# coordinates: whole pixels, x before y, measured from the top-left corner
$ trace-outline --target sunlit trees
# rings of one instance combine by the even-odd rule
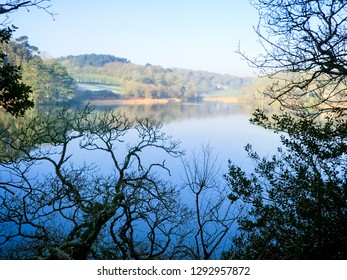
[[[31,108],[35,105],[29,96],[31,91],[30,87],[21,82],[21,70],[20,66],[16,64],[12,64],[8,62],[6,53],[3,49],[2,45],[9,43],[11,37],[15,27],[7,27],[6,25],[10,13],[19,9],[24,8],[28,9],[32,7],[43,9],[47,11],[50,6],[50,0],[45,0],[23,1],[21,0],[8,0],[0,4],[0,15],[5,16],[1,24],[3,27],[0,31],[0,106],[13,115],[18,116],[23,116],[26,110]]]
[[[44,60],[40,57],[40,53],[38,48],[29,44],[28,37],[22,35],[22,37],[15,39],[3,44],[3,49],[6,54],[6,64],[13,65],[20,70],[21,82],[30,87],[29,97],[37,104],[49,104],[67,102],[73,98],[76,85],[73,79],[62,65],[54,61]]]
[[[103,55],[90,55],[69,56],[60,58],[57,60],[68,69],[70,73],[76,77],[78,81],[84,82],[114,84],[121,87],[122,94],[126,97],[170,98],[180,98],[185,101],[190,100],[199,100],[204,93],[230,88],[234,89],[238,89],[245,85],[249,84],[252,79],[236,77],[201,71],[197,71],[174,68],[170,69],[152,65],[148,63],[145,66],[132,64],[128,60],[114,57],[115,63],[110,60],[105,60],[106,64],[99,63],[98,56],[103,57]]]
[[[37,104],[49,104],[67,102],[75,96],[75,92],[76,85],[73,79],[62,65],[56,62],[47,60],[45,61],[40,57],[40,53],[38,48],[29,44],[28,37],[23,36],[21,37],[7,42],[2,46],[6,56],[5,60],[7,65],[14,65],[20,72],[20,83],[25,84],[28,89],[30,87],[29,97]]]
[[[321,1],[305,0],[301,1],[289,0],[252,0],[251,2],[259,12],[259,23],[255,30],[263,48],[262,54],[255,58],[249,57],[240,50],[251,66],[260,71],[259,75],[267,75],[273,78],[273,83],[268,87],[267,92],[273,99],[278,101],[283,107],[293,109],[297,112],[302,113],[316,114],[322,111],[345,110],[346,100],[347,48],[347,2],[331,0]]]
[[[26,36],[22,36],[20,37],[15,39],[8,42],[2,46],[4,51],[6,54],[6,59],[7,63],[10,63],[18,66],[22,66],[24,62],[28,61],[32,59],[36,56],[37,56],[39,52],[38,48],[29,44],[29,38]]]
[[[67,102],[75,96],[76,83],[63,66],[56,62],[50,61],[43,61],[41,57],[37,56],[23,64],[23,82],[31,86],[32,93],[31,96],[36,104],[50,104]]]
[[[0,189],[0,241],[3,258],[61,258],[84,259],[90,258],[105,259],[135,259],[170,258],[173,240],[186,219],[187,210],[180,203],[177,190],[168,183],[160,179],[160,172],[169,172],[164,161],[146,160],[142,154],[161,151],[162,155],[179,156],[178,142],[174,141],[162,132],[160,123],[147,119],[130,119],[119,113],[110,112],[102,113],[91,113],[88,108],[81,110],[70,110],[65,108],[50,112],[17,125],[17,130],[9,132],[6,128],[1,130]],[[99,169],[94,161],[78,160],[77,148],[96,156],[101,156],[107,168]]]

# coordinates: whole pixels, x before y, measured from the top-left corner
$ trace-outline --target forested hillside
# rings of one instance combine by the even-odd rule
[[[63,57],[56,59],[58,62],[65,61],[66,59],[75,65],[79,67],[92,66],[100,67],[108,63],[118,62],[123,63],[130,63],[130,61],[125,58],[116,57],[112,55],[100,54],[82,54],[80,55],[70,55],[66,57]]]
[[[50,60],[44,60],[40,57],[38,48],[30,45],[26,36],[21,37],[4,44],[1,47],[6,54],[6,61],[3,62],[19,66],[21,69],[23,82],[27,85],[31,87],[31,99],[37,104],[43,104],[59,102],[65,102],[71,100],[74,96],[76,85],[74,80],[60,63]]]
[[[250,86],[252,79],[236,77],[228,75],[224,75],[202,71],[197,71],[175,68],[166,68],[149,64],[143,65],[138,65],[131,63],[128,59],[115,57],[110,55],[102,55],[90,54],[88,55],[68,56],[57,59],[63,66],[67,68],[70,74],[74,77],[77,82],[86,83],[115,85],[120,87],[120,92],[123,97],[164,98],[178,98],[184,100],[197,100],[203,95],[218,91],[227,90],[238,90],[244,87]]]
[[[31,87],[32,92],[30,97],[37,104],[49,104],[59,102],[84,102],[98,99],[111,100],[123,98],[143,98],[154,99],[173,98],[185,101],[196,101],[207,95],[216,94],[228,95],[238,93],[238,97],[248,97],[255,93],[254,86],[255,79],[249,78],[242,78],[229,75],[225,75],[203,71],[198,71],[176,68],[166,68],[149,64],[143,65],[132,64],[129,59],[103,54],[84,54],[45,60],[41,56],[38,48],[30,45],[26,35],[1,45],[6,55],[7,62],[21,67],[22,77],[23,82]]]

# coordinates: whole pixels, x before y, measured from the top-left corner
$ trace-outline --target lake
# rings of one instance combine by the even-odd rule
[[[96,107],[96,110],[104,110],[108,109],[117,110],[123,112],[127,115],[132,117],[136,116],[153,118],[163,122],[163,131],[174,138],[181,141],[181,147],[185,152],[187,158],[191,157],[193,153],[199,153],[203,146],[209,145],[213,150],[214,156],[218,157],[218,163],[221,167],[221,172],[227,172],[228,160],[230,160],[249,172],[253,168],[248,160],[244,147],[250,143],[258,153],[263,156],[272,155],[280,144],[279,136],[272,131],[250,124],[249,120],[255,108],[254,105],[246,104],[223,103],[215,102],[185,103],[179,103],[173,102],[164,104],[128,105],[121,105],[112,107],[102,106]],[[171,178],[175,183],[180,182],[183,172],[181,160],[172,158],[168,160],[169,169],[173,172]],[[151,153],[151,157],[155,156]]]
[[[213,206],[214,201],[219,199],[220,195],[224,195],[223,203],[218,210],[218,215],[228,214],[228,219],[232,217],[234,212],[230,208],[230,201],[225,198],[228,193],[228,189],[223,189],[226,185],[222,175],[228,171],[228,160],[239,166],[244,170],[250,172],[253,164],[248,160],[244,148],[249,142],[261,156],[271,155],[276,152],[276,148],[280,145],[279,136],[271,131],[248,123],[254,108],[248,104],[241,104],[210,102],[192,103],[179,103],[171,102],[163,104],[129,105],[119,105],[110,107],[104,106],[95,107],[96,111],[112,110],[121,111],[129,117],[144,117],[153,118],[163,123],[162,131],[176,139],[181,141],[181,147],[185,152],[183,159],[190,161],[193,154],[199,154],[203,147],[209,146],[213,152],[212,156],[217,158],[216,163],[218,174],[213,174],[213,184],[216,184],[217,189],[208,189],[200,199],[199,206],[203,208],[206,220],[210,214],[209,207]],[[171,181],[173,186],[181,187],[185,179],[185,171],[181,158],[173,158],[153,150],[141,154],[141,159],[144,163],[166,161],[166,166],[170,171],[170,176],[166,171],[158,174],[165,179]],[[104,153],[97,151],[80,150],[78,142],[72,142],[67,153],[74,155],[71,159],[75,165],[94,163],[100,171],[106,174],[112,172],[113,167],[110,161],[106,158]],[[226,239],[220,244],[211,257],[218,258],[221,252],[229,247],[231,237],[235,232],[237,224],[233,223]],[[40,178],[46,172],[53,171],[48,161],[33,168],[31,177],[35,180]],[[181,200],[194,209],[194,194],[187,188],[182,191]],[[140,221],[136,226],[139,238],[146,238],[148,233]],[[206,237],[217,228],[216,224],[207,222],[204,228]],[[69,228],[66,220],[61,217],[57,219],[65,229]],[[196,226],[196,222],[192,218],[188,227],[193,230]],[[192,232],[188,240],[189,244],[194,242],[194,232]],[[42,149],[50,149],[50,145],[44,144]],[[117,156],[121,155],[122,151],[117,152]],[[219,235],[212,233],[213,238]],[[219,226],[218,231],[223,230]],[[3,179],[6,174],[2,173]],[[126,140],[133,141],[128,138]]]
[[[247,157],[245,146],[250,143],[261,156],[272,156],[280,145],[280,137],[272,131],[250,124],[249,120],[255,107],[249,104],[241,104],[210,102],[202,102],[200,103],[179,103],[136,105],[123,105],[111,108],[124,112],[130,116],[136,116],[154,118],[163,122],[163,131],[174,138],[181,141],[181,147],[185,152],[184,159],[191,161],[194,154],[198,155],[202,153],[202,148],[208,146],[212,149],[212,158],[217,157],[216,168],[219,173],[213,179],[217,185],[217,189],[211,189],[202,196],[200,202],[200,207],[208,211],[209,203],[220,197],[220,190],[224,191],[224,198],[230,193],[223,176],[228,170],[228,161],[230,160],[247,172],[252,172],[253,166],[251,161]],[[171,172],[171,177],[164,173],[163,177],[178,186],[183,186],[185,179],[185,172],[181,158],[166,157],[167,166]],[[226,238],[219,245],[212,255],[213,259],[218,259],[222,251],[228,249],[230,245],[230,237],[237,233],[237,224],[233,223]],[[188,187],[182,190],[181,197],[186,204],[194,209],[195,197]],[[151,153],[143,156],[148,157],[148,161],[161,161],[163,154]],[[204,230],[213,232],[216,225],[212,223],[206,226]],[[221,208],[227,210],[230,205],[226,198]],[[99,163],[106,170],[105,162],[102,158]],[[196,221],[193,221],[191,227],[196,227]],[[97,107],[96,110],[104,110],[104,107]],[[230,213],[229,218],[234,215]]]

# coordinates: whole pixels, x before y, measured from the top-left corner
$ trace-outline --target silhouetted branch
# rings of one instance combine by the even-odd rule
[[[259,12],[260,20],[255,30],[264,53],[252,59],[239,48],[238,53],[254,68],[258,69],[261,76],[266,76],[274,80],[265,92],[284,107],[303,113],[317,113],[325,111],[342,111],[346,110],[347,62],[346,58],[347,52],[345,47],[347,40],[347,3],[343,1],[313,1],[307,0],[301,1],[255,0],[251,2]]]

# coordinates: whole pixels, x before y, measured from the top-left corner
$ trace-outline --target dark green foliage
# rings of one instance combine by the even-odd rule
[[[0,54],[0,107],[2,107],[8,112],[15,116],[23,116],[26,110],[33,107],[34,105],[33,101],[30,98],[31,88],[23,83],[21,81],[21,67],[9,63],[7,56],[1,47]],[[13,32],[14,28],[6,28],[1,30],[0,31],[0,41],[1,45],[8,43]]]
[[[246,210],[243,216],[239,218],[239,233],[234,239],[230,250],[224,254],[224,258],[239,259],[347,259],[347,123],[344,113],[346,109],[346,17],[347,1],[251,0],[252,3],[259,13],[259,24],[255,30],[264,52],[255,58],[250,58],[240,51],[241,55],[264,76],[273,80],[268,86],[259,89],[263,94],[279,102],[282,107],[292,110],[296,117],[286,113],[269,117],[259,110],[254,113],[253,123],[281,134],[282,146],[273,157],[262,158],[248,145],[246,149],[250,158],[255,164],[254,173],[248,174],[231,163],[226,177],[232,190],[229,197],[233,202],[244,206]]]
[[[21,77],[20,72],[19,73],[20,68],[12,65],[7,64],[0,67],[0,107],[3,107],[8,112],[15,116],[23,116],[26,110],[34,106],[34,102],[30,99],[29,95],[31,92],[31,88],[20,81]]]
[[[129,63],[130,61],[125,58],[116,57],[112,55],[98,54],[83,54],[81,55],[75,55],[77,56],[70,55],[66,57],[59,58],[57,61],[61,61],[68,60],[72,62],[74,64],[79,67],[92,66],[97,67],[101,67],[105,65],[106,64],[116,62],[125,63]]]
[[[262,158],[248,145],[246,149],[250,158],[256,166],[253,173],[247,174],[238,167],[230,163],[229,172],[226,176],[232,191],[229,197],[234,203],[240,203],[245,205],[247,210],[239,220],[239,234],[234,239],[230,250],[224,254],[224,258],[239,259],[346,259],[347,253],[347,121],[328,117],[319,122],[304,118],[294,118],[287,114],[275,116],[270,121],[262,112],[256,111],[253,121],[278,132],[282,131],[287,133],[281,136],[283,147],[278,149],[278,154],[270,158]]]
[[[108,90],[103,90],[95,91],[87,90],[85,91],[81,91],[76,93],[75,97],[70,102],[81,103],[92,100],[110,100],[121,99],[121,95]]]
[[[27,84],[31,85],[33,92],[33,96],[37,104],[49,104],[59,102],[66,102],[70,100],[74,97],[74,90],[76,85],[72,77],[68,73],[66,69],[63,66],[56,62],[45,62],[38,56],[33,59],[26,62],[23,66],[23,79]]]
[[[3,48],[6,53],[6,61],[12,65],[17,69],[18,81],[18,86],[20,85],[24,86],[23,82],[30,87],[30,95],[28,94],[34,100],[36,104],[42,104],[62,102],[68,101],[74,97],[74,90],[76,85],[73,79],[62,65],[56,62],[50,61],[45,61],[40,57],[38,48],[30,45],[26,36],[23,36],[12,41],[8,41],[3,44]]]

